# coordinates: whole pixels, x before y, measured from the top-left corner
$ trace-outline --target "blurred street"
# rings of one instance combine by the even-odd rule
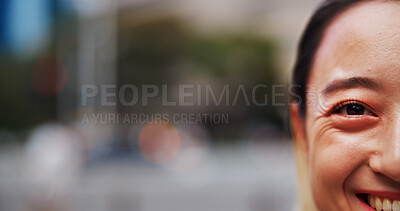
[[[51,210],[61,211],[65,210],[82,211],[92,210],[101,211],[185,211],[190,210],[227,211],[258,211],[265,210],[270,211],[293,210],[296,203],[296,174],[291,145],[289,142],[263,145],[244,145],[240,147],[228,148],[216,148],[196,158],[194,152],[189,155],[183,155],[175,161],[166,166],[157,166],[138,161],[131,157],[115,160],[104,161],[83,168],[68,181],[60,181],[67,178],[61,176],[54,186],[50,183],[42,186],[33,182],[23,166],[23,152],[9,150],[1,152],[0,159],[0,210],[14,211]],[[46,171],[46,169],[37,169],[37,171]],[[64,187],[60,187],[62,183],[67,183]]]

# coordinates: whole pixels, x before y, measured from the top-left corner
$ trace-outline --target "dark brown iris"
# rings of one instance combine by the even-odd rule
[[[358,104],[350,104],[349,106],[348,104],[346,111],[347,115],[363,115],[365,110],[366,109],[362,106]]]

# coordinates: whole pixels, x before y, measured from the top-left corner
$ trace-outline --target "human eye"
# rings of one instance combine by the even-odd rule
[[[376,114],[372,112],[372,109],[364,103],[357,100],[348,100],[337,103],[333,106],[330,113],[334,115],[340,115],[346,117],[355,117],[372,116],[376,116]]]

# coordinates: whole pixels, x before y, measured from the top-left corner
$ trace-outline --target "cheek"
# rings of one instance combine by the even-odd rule
[[[344,143],[340,144],[331,145],[325,148],[316,147],[312,158],[311,165],[312,175],[315,175],[327,181],[336,182],[342,180],[350,173],[353,168],[355,164],[355,160],[351,158],[354,153],[354,147],[349,144]],[[318,141],[323,141],[322,139]]]
[[[311,181],[312,188],[317,204],[325,204],[334,203],[340,206],[341,202],[344,203],[346,202],[345,198],[344,183],[349,176],[363,163],[363,147],[359,146],[360,138],[356,135],[344,135],[338,132],[326,131],[324,134],[316,138],[310,142],[313,145],[309,160]]]

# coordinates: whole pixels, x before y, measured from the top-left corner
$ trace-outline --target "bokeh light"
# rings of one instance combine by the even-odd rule
[[[173,160],[178,154],[180,150],[181,146],[181,139],[179,134],[176,128],[172,125],[168,123],[160,122],[153,122],[145,126],[140,133],[138,143],[140,151],[142,155],[147,161],[158,164],[164,164],[169,162]]]
[[[43,97],[51,97],[56,95],[63,90],[67,82],[68,76],[67,71],[61,60],[55,56],[51,55],[46,55],[37,60],[33,68],[31,76],[32,84],[34,89],[37,94]]]

